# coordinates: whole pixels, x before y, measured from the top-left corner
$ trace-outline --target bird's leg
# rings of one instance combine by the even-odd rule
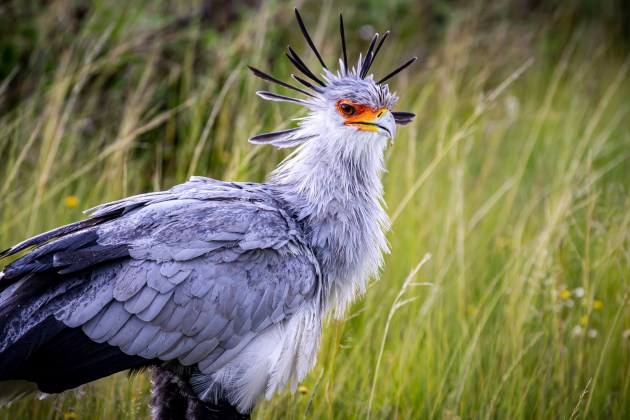
[[[174,373],[166,368],[159,366],[154,366],[152,369],[152,387],[151,394],[152,420],[178,420],[186,418],[188,406],[188,401],[180,391],[182,380]]]
[[[200,400],[189,385],[190,373],[186,371],[178,373],[165,366],[153,366],[152,371],[152,394],[151,403],[153,420],[210,420],[214,419],[229,420],[243,420],[251,418],[249,414],[242,414],[226,400],[222,399],[215,403],[210,403]]]

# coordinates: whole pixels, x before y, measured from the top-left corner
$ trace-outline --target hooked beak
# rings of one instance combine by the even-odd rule
[[[396,125],[394,117],[389,110],[385,109],[384,112],[378,112],[374,114],[374,118],[364,119],[361,121],[356,121],[345,123],[356,126],[359,130],[376,132],[392,141],[394,140],[396,132]]]

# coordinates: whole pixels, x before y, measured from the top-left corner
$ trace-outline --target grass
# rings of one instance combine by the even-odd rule
[[[388,237],[392,248],[381,277],[348,312],[347,319],[328,323],[317,365],[295,396],[286,392],[258,406],[254,418],[627,418],[630,414],[630,309],[628,295],[630,271],[630,130],[628,110],[630,60],[601,19],[572,19],[564,8],[551,17],[511,20],[499,10],[453,6],[438,23],[427,22],[427,8],[409,11],[395,3],[376,15],[369,1],[364,9],[343,8],[352,53],[368,44],[355,36],[362,24],[394,31],[374,72],[382,74],[411,55],[423,53],[422,63],[390,83],[402,98],[398,109],[418,113],[415,123],[400,129],[394,146],[387,150],[386,198],[394,226]],[[7,78],[0,82],[0,249],[29,236],[81,218],[81,209],[131,194],[167,188],[195,174],[224,179],[261,181],[286,153],[246,143],[248,136],[289,125],[301,112],[291,105],[264,103],[252,94],[266,85],[246,73],[245,63],[272,70],[283,79],[291,72],[280,51],[288,42],[306,52],[288,9],[272,2],[221,29],[196,19],[177,27],[168,24],[191,10],[168,2],[113,7],[108,1],[91,4],[85,16],[75,22],[76,2],[61,0],[46,8],[11,6],[32,18],[33,26],[21,25],[2,47],[23,58],[1,68]],[[51,399],[21,401],[0,410],[0,418],[147,418],[149,377],[119,374]],[[303,13],[325,58],[337,56],[336,7],[327,1],[320,9],[304,6]],[[414,271],[426,253],[432,257]]]

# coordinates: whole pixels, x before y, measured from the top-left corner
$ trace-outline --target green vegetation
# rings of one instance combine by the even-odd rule
[[[630,123],[630,64],[608,8],[596,14],[585,0],[582,9],[559,4],[518,17],[511,8],[456,7],[450,2],[429,2],[433,7],[416,8],[410,3],[365,2],[361,8],[347,4],[343,9],[352,54],[368,45],[356,35],[364,24],[393,32],[373,70],[381,75],[412,55],[422,55],[422,61],[390,83],[402,98],[398,109],[419,114],[414,124],[400,129],[394,146],[387,151],[386,198],[393,221],[391,250],[381,277],[348,312],[346,320],[329,322],[317,366],[294,396],[287,391],[258,407],[254,418],[566,418],[630,418]],[[286,80],[291,71],[281,52],[289,41],[300,51],[307,51],[288,8],[272,2],[257,11],[243,9],[241,17],[223,28],[206,18],[172,23],[192,10],[176,2],[95,2],[88,7],[71,0],[28,6],[10,2],[0,7],[4,21],[0,45],[0,249],[29,236],[81,218],[81,209],[136,193],[168,188],[194,174],[223,179],[261,181],[286,153],[246,143],[248,136],[287,126],[302,113],[290,105],[264,102],[253,94],[261,88],[276,90],[249,75],[244,64],[253,64]],[[104,418],[147,418],[149,376],[119,374],[54,398],[22,401],[0,410],[0,419]],[[335,5],[326,1],[320,8],[303,6],[303,14],[328,62],[339,55]],[[415,267],[429,252],[432,256],[410,277]]]

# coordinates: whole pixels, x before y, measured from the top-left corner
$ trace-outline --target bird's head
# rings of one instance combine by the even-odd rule
[[[292,78],[303,87],[298,87],[275,78],[253,67],[249,67],[255,75],[265,80],[302,94],[305,98],[296,98],[265,91],[256,92],[261,97],[268,100],[296,103],[308,107],[310,111],[307,117],[302,120],[297,128],[276,132],[261,134],[250,138],[250,142],[260,144],[272,144],[278,147],[291,147],[319,136],[323,133],[332,134],[355,141],[368,141],[376,139],[394,139],[396,132],[396,125],[405,125],[411,122],[415,115],[411,113],[393,111],[398,99],[385,82],[415,61],[416,57],[409,60],[384,77],[377,80],[368,72],[389,33],[385,33],[378,44],[379,34],[375,35],[365,55],[360,55],[356,67],[349,67],[346,49],[343,19],[340,14],[340,29],[343,52],[343,58],[339,60],[339,69],[335,72],[329,70],[315,46],[296,8],[296,18],[306,40],[322,65],[323,73],[318,76],[306,66],[304,62],[289,45],[286,56],[303,75],[292,74]]]

